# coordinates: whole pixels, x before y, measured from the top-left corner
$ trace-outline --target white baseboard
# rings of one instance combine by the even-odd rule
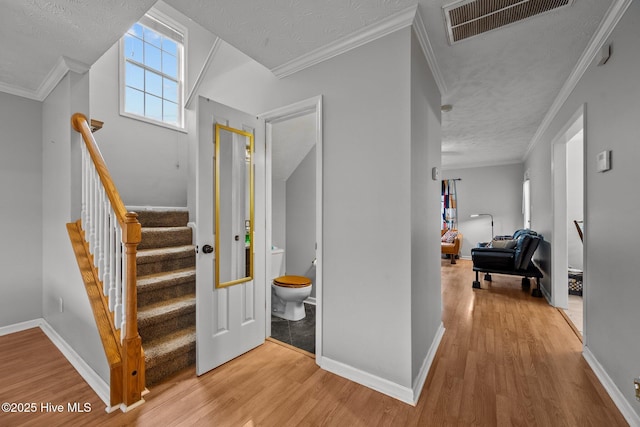
[[[445,331],[443,324],[441,323],[437,330],[436,335],[424,360],[420,370],[414,382],[413,388],[406,387],[380,377],[331,359],[325,356],[321,358],[319,365],[323,369],[367,387],[414,406],[416,405],[425,382],[430,368]]]
[[[352,381],[414,406],[413,397],[413,391],[410,387],[405,387],[393,382],[377,376],[323,356],[321,363],[321,368]]]
[[[53,328],[43,317],[36,319],[0,328],[0,336],[23,331],[32,328],[39,327],[49,339],[53,343],[79,374],[105,404],[108,413],[120,408],[119,406],[113,407],[110,406],[110,391],[109,386],[73,349]]]
[[[609,376],[605,370],[587,346],[583,346],[583,356],[615,404],[631,427],[640,427],[640,416],[629,402],[624,395]],[[632,385],[630,382],[629,388],[631,391]]]
[[[18,323],[16,324],[0,327],[0,336],[2,336],[14,333],[23,331],[34,328],[40,327],[42,322],[44,319],[41,318]]]
[[[434,338],[417,376],[414,381],[413,390],[413,405],[415,406],[418,401],[425,383],[428,373],[432,364],[441,341],[445,332],[444,324],[441,322],[437,330]]]
[[[303,301],[305,302],[303,303],[307,303],[312,305],[316,305],[316,298],[314,297],[309,297]]]

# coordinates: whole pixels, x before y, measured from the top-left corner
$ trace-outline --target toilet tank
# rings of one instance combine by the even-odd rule
[[[273,248],[271,252],[272,252],[272,262],[271,273],[272,277],[271,279],[285,275],[284,274],[284,249],[280,248]]]

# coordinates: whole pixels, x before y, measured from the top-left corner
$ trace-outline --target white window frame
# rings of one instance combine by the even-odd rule
[[[125,111],[126,71],[126,62],[124,48],[125,35],[122,36],[119,43],[119,105],[120,115],[126,117],[151,124],[175,130],[186,133],[185,122],[185,108],[184,103],[186,80],[186,73],[187,29],[182,25],[170,17],[156,10],[151,10],[145,14],[143,18],[136,22],[144,25],[144,21],[148,19],[158,22],[178,33],[182,34],[182,42],[177,41],[179,46],[178,59],[178,126],[173,124]]]

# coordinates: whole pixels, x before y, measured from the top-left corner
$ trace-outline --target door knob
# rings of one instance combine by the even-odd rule
[[[202,249],[203,253],[208,254],[209,254],[213,252],[213,247],[210,245],[207,244],[202,247]]]

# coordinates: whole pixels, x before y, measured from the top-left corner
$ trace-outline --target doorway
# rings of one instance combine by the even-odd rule
[[[322,123],[321,97],[317,97],[263,114],[266,126],[266,235],[267,270],[265,288],[267,306],[265,323],[266,335],[315,355],[316,361],[320,365],[322,318]],[[271,284],[274,278],[285,274],[309,277],[312,282],[311,294],[305,301],[305,318],[297,321],[287,320],[273,315]]]
[[[584,250],[583,246],[585,181],[584,176],[584,145],[585,138],[584,107],[581,107],[553,143],[553,200],[554,204],[552,278],[552,304],[562,310],[581,338],[584,332],[584,295],[585,291],[584,274]]]

